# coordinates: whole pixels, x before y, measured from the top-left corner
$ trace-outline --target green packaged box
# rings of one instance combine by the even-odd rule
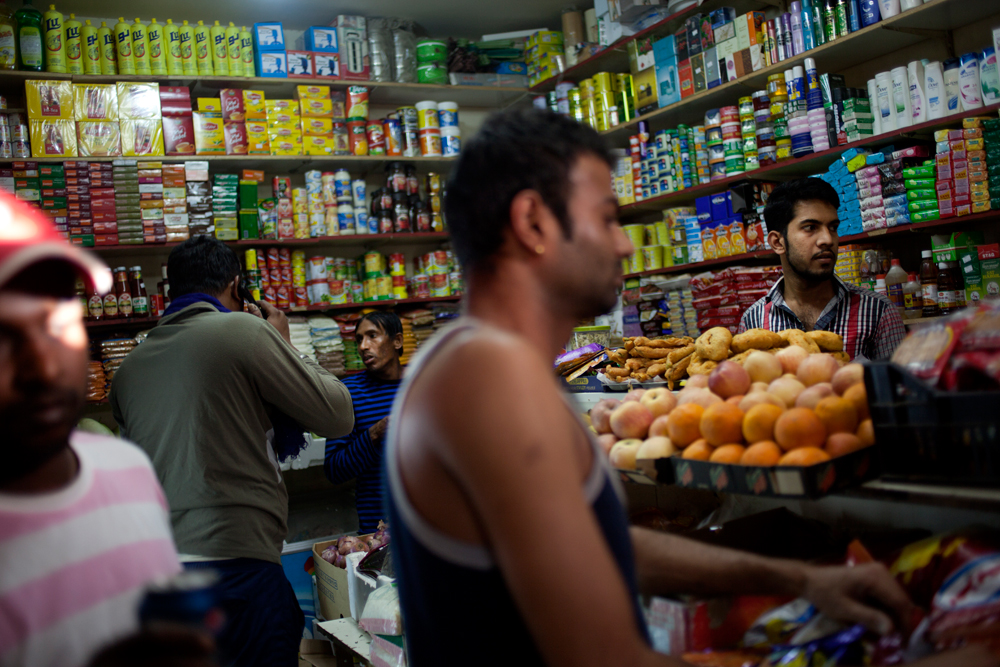
[[[238,188],[238,196],[239,204],[241,209],[256,209],[256,205],[258,198],[258,185],[256,181],[252,181],[240,180]]]
[[[965,232],[955,232],[950,235],[932,235],[931,241],[934,258],[936,262],[953,261],[958,261],[960,252],[968,248],[984,244],[983,232],[976,230]]]
[[[976,305],[985,296],[983,290],[983,280],[981,275],[977,273],[964,276],[966,301],[968,305]]]
[[[917,200],[908,202],[908,210],[912,213],[923,211],[936,210],[939,208],[938,202],[936,199],[932,200]]]
[[[980,261],[980,269],[983,283],[982,287],[986,298],[996,298],[1000,297],[1000,259],[990,259]]]
[[[925,165],[923,166],[906,168],[902,170],[903,179],[920,179],[927,178],[934,179],[935,175],[935,170],[933,165]]]
[[[904,185],[907,190],[929,189],[933,190],[936,185],[935,178],[931,177],[929,178],[906,178],[904,181]]]
[[[249,211],[240,211],[239,216],[239,229],[240,239],[259,239],[259,219],[256,210]]]
[[[911,213],[911,220],[913,223],[937,220],[940,219],[940,215],[939,210],[936,209],[932,210],[928,210]]]
[[[907,201],[924,200],[937,200],[937,194],[935,189],[931,188],[923,188],[919,189],[906,190]]]

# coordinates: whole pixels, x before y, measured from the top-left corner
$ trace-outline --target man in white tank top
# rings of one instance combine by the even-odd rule
[[[553,362],[579,320],[610,311],[622,282],[621,261],[634,250],[620,227],[611,176],[613,158],[596,132],[570,119],[534,109],[508,111],[493,117],[464,149],[447,190],[447,217],[456,251],[467,275],[466,317],[455,334],[421,353],[394,406],[387,453],[391,499],[416,538],[435,536],[472,567],[496,565],[545,662],[551,666],[680,665],[681,661],[654,652],[638,628],[627,585],[588,498],[593,467],[603,465],[577,417],[568,408],[553,372]],[[631,528],[638,585],[644,593],[667,595],[780,594],[807,598],[830,617],[863,624],[883,634],[909,621],[912,603],[883,566],[820,567],[724,549],[641,528]],[[965,655],[940,664],[997,665],[997,661],[976,648]],[[457,612],[464,592],[441,590],[441,595],[455,594]]]

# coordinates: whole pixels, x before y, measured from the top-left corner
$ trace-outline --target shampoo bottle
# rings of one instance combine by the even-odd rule
[[[959,85],[962,111],[969,111],[983,107],[978,54],[973,52],[962,55],[959,73]]]
[[[944,94],[946,103],[945,114],[949,115],[957,113],[961,110],[960,103],[959,75],[961,62],[958,58],[950,58],[944,62]]]
[[[877,85],[876,79],[868,79],[867,87],[870,106],[873,118],[873,135],[876,136],[882,134],[881,119],[881,114],[878,106]]]
[[[980,61],[980,76],[982,91],[982,96],[984,105],[991,105],[1000,102],[1000,72],[998,72],[997,58],[995,48],[991,46],[982,51]]]
[[[924,91],[927,107],[927,121],[941,119],[946,113],[947,104],[942,65],[939,61],[933,61],[926,64],[924,68]]]
[[[896,122],[895,107],[892,92],[892,82],[890,72],[881,72],[876,75],[876,86],[877,104],[878,112],[881,117],[881,128],[883,133],[892,132],[897,128]]]
[[[891,70],[892,93],[896,117],[896,124],[898,130],[911,125],[912,109],[910,102],[909,86],[907,72],[906,68],[901,66]]]
[[[912,61],[907,68],[907,78],[909,86],[909,92],[911,112],[911,120],[914,125],[927,121],[927,105],[923,87],[924,85],[924,67],[922,61]]]

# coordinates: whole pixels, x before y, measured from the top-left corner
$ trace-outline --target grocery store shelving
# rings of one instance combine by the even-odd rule
[[[839,492],[838,495],[851,498],[883,500],[964,509],[975,509],[996,512],[1000,507],[1000,488],[988,488],[972,486],[919,483],[886,478],[873,480],[856,487]]]
[[[140,162],[162,162],[171,163],[193,161],[206,161],[221,168],[262,170],[268,172],[296,173],[314,169],[333,169],[342,168],[354,171],[375,171],[392,162],[401,162],[414,165],[422,171],[449,170],[457,157],[425,157],[381,156],[316,156],[296,155],[286,156],[264,155],[164,155],[135,157],[115,156],[0,158],[0,165],[22,162],[53,163],[76,162],[112,162],[116,160],[136,160]]]
[[[287,315],[300,315],[306,313],[310,313],[356,309],[390,307],[409,305],[457,302],[461,300],[461,296],[415,298],[384,300],[356,303],[311,305],[303,308],[291,308],[284,311]],[[131,328],[138,328],[156,325],[160,318],[156,317],[148,317],[144,318],[136,318],[89,321],[85,322],[87,329]]]
[[[873,230],[852,235],[840,236],[839,241],[841,245],[853,242],[862,242],[868,239],[879,239],[887,235],[918,231],[928,231],[935,228],[945,228],[958,225],[966,227],[992,222],[1000,221],[1000,211],[989,211],[984,213],[958,217],[950,217],[938,220]],[[646,277],[657,275],[688,273],[697,273],[708,268],[723,268],[749,262],[760,264],[778,264],[778,258],[772,250],[763,250],[754,252],[728,256],[701,262],[691,263],[625,275],[624,279]]]
[[[626,219],[673,207],[691,204],[700,197],[718,192],[737,182],[745,180],[778,180],[811,176],[823,172],[834,162],[838,160],[843,152],[851,148],[878,148],[909,139],[930,139],[936,130],[953,129],[960,124],[963,118],[976,116],[995,115],[1000,111],[1000,103],[964,112],[842,145],[823,151],[787,160],[736,175],[619,207],[619,218]]]
[[[904,319],[903,322],[905,326],[917,326],[930,323],[944,319],[948,316],[944,315],[941,315],[939,316],[924,317],[918,318]]]
[[[383,106],[410,105],[422,100],[431,99],[454,101],[461,107],[484,108],[506,107],[519,101],[527,95],[527,89],[518,87],[405,83],[343,80],[320,78],[290,78],[166,75],[74,75],[45,72],[0,71],[0,86],[16,85],[31,79],[49,79],[66,80],[78,83],[154,82],[166,85],[181,85],[190,87],[194,98],[196,91],[216,91],[223,88],[256,89],[263,90],[267,98],[291,98],[297,85],[319,85],[342,89],[352,86],[368,87],[370,104]]]
[[[229,246],[237,250],[249,247],[286,247],[298,249],[353,246],[376,247],[391,245],[419,245],[446,241],[450,238],[448,232],[416,232],[408,233],[348,235],[313,237],[306,239],[287,239],[283,240],[251,239],[226,242]],[[133,256],[163,254],[182,242],[104,245],[86,248],[101,255],[110,254],[125,254]]]
[[[694,125],[702,123],[705,109],[736,104],[738,98],[765,88],[768,76],[782,73],[809,58],[815,59],[818,72],[838,72],[897,51],[925,40],[933,34],[938,34],[974,23],[997,13],[997,5],[991,2],[940,0],[932,0],[925,4],[773,65],[761,69],[741,78],[695,94],[676,103],[653,111],[603,132],[614,144],[625,145],[640,121],[647,121],[652,131],[683,123]]]

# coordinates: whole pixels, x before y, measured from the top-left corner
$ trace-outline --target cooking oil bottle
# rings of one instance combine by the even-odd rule
[[[0,70],[12,70],[16,68],[17,64],[17,30],[13,12],[8,8],[3,0],[0,0]]]
[[[133,58],[137,75],[151,75],[149,56],[147,48],[147,40],[146,27],[137,17],[131,27],[132,35],[132,46]]]
[[[183,63],[181,55],[181,48],[180,31],[179,26],[174,24],[169,18],[163,28],[163,37],[165,45],[164,49],[166,61],[166,66],[168,75],[183,75]]]
[[[98,40],[100,47],[100,51],[101,75],[117,75],[117,47],[113,32],[103,20],[98,31]]]
[[[75,14],[71,13],[69,19],[65,21],[65,42],[66,62],[67,72],[71,74],[84,74],[83,55],[83,51],[81,37],[81,30],[82,26],[81,22],[75,19]]]
[[[151,75],[166,76],[168,73],[164,48],[163,30],[163,26],[157,23],[156,19],[152,18],[150,23],[146,30],[147,36],[147,50],[149,55]]]
[[[14,14],[18,26],[17,39],[18,69],[23,70],[40,72],[44,70],[44,53],[42,19],[42,14],[31,4],[31,0],[25,0],[24,5]]]
[[[86,20],[80,30],[82,50],[82,57],[84,74],[91,75],[99,75],[102,73],[101,68],[101,43],[99,37],[98,29],[92,25],[90,20]]]
[[[50,5],[48,11],[44,13],[43,18],[44,40],[46,71],[56,73],[66,73],[66,54],[64,42],[64,34],[63,15],[55,9],[55,5]]]
[[[230,75],[236,77],[240,77],[244,76],[243,72],[241,52],[240,34],[239,29],[234,26],[234,23],[230,22],[225,30],[225,35],[227,47],[227,57]]]
[[[204,25],[203,21],[199,21],[194,28],[195,59],[197,66],[197,74],[200,76],[210,76],[214,74],[210,32],[209,28]]]
[[[131,25],[126,23],[123,17],[119,17],[119,22],[115,25],[114,32],[114,36],[116,49],[118,72],[123,75],[133,75],[136,73],[132,47],[132,40]]]

